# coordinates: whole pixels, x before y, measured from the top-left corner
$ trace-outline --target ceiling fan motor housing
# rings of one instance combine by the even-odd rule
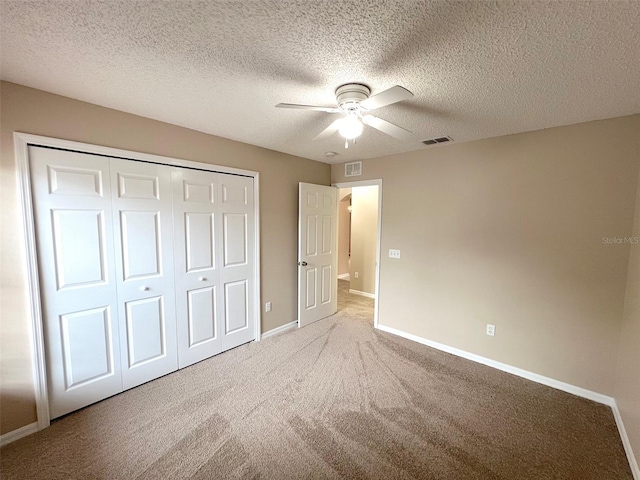
[[[368,98],[370,94],[370,90],[366,85],[358,84],[346,84],[337,88],[335,93],[338,105],[345,111],[356,110],[359,104],[359,103]]]

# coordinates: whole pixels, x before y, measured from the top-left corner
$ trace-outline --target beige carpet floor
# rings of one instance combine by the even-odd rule
[[[632,479],[610,408],[372,329],[373,300],[346,294],[345,282],[341,282],[340,313],[314,324],[238,348],[66,416],[47,429],[6,446],[0,451],[2,479],[155,479],[188,478],[215,479],[237,478],[262,479],[314,478],[403,479]]]

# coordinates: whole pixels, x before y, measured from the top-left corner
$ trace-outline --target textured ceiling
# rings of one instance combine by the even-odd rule
[[[207,1],[1,1],[1,75],[4,80],[299,156],[334,163],[427,148],[418,141],[447,135],[460,142],[640,112],[640,1],[544,1],[453,2],[441,1],[338,0]],[[402,142],[367,127],[356,145],[346,150],[338,134],[322,143],[311,140],[336,117],[320,112],[273,108],[281,102],[334,106],[334,88],[349,81],[370,85],[373,94],[397,84],[414,92],[414,99],[379,109],[375,114],[416,133],[416,142]],[[324,157],[327,151],[339,152],[335,158]]]

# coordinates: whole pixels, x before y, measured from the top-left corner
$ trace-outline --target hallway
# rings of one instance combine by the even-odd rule
[[[347,313],[345,314],[356,316],[362,319],[368,319],[373,325],[374,313],[374,307],[375,299],[350,293],[349,292],[350,281],[346,280],[338,279],[338,313]]]

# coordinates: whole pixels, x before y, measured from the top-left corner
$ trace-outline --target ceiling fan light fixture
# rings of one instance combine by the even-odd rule
[[[354,139],[358,137],[362,134],[363,129],[363,125],[359,118],[353,115],[349,115],[342,120],[339,130],[341,136],[348,140]]]
[[[362,134],[364,124],[401,141],[412,141],[414,136],[411,132],[390,122],[369,114],[370,111],[406,100],[412,99],[413,95],[410,91],[398,85],[389,88],[372,96],[369,87],[362,84],[350,83],[339,86],[335,91],[337,107],[331,107],[282,103],[275,105],[280,108],[304,109],[344,115],[334,121],[312,140],[327,140],[338,131],[345,140],[345,148],[348,148],[348,141],[356,142],[356,138]]]

